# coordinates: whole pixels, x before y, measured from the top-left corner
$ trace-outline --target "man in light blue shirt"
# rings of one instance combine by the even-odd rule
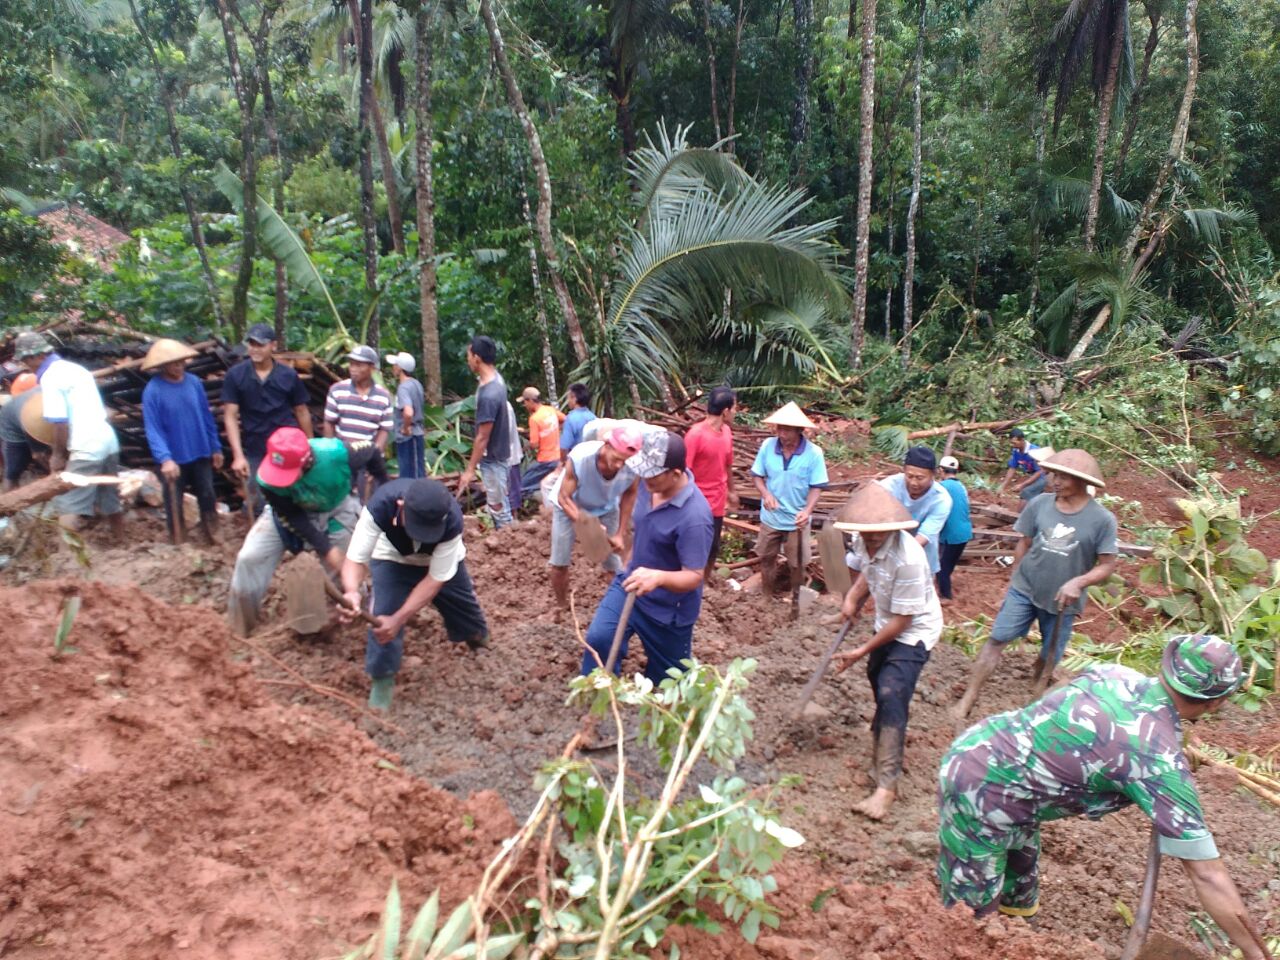
[[[903,472],[877,481],[907,508],[919,525],[916,531],[916,538],[924,548],[932,573],[937,574],[940,568],[938,545],[940,533],[951,511],[952,498],[945,488],[934,482],[937,464],[934,452],[928,447],[919,446],[909,449],[905,458]]]
[[[788,568],[787,586],[793,597],[793,618],[799,611],[794,604],[808,560],[810,515],[821,491],[828,483],[823,451],[804,437],[804,430],[815,426],[794,402],[790,402],[763,422],[776,426],[777,436],[767,440],[761,445],[751,471],[761,498],[761,528],[756,550],[761,559],[762,586],[767,596],[777,589],[777,555],[782,549]]]

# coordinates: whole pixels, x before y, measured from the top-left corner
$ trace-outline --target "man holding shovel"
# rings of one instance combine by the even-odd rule
[[[789,402],[762,422],[776,426],[777,435],[762,444],[750,471],[761,499],[760,530],[756,551],[761,560],[762,588],[767,597],[778,588],[777,555],[782,550],[788,573],[784,582],[793,600],[792,617],[798,614],[797,596],[809,555],[809,527],[812,510],[828,480],[823,450],[805,438],[804,431],[816,426],[794,402]]]
[[[578,532],[584,534],[584,547],[590,559],[612,574],[621,570],[625,534],[630,524],[638,486],[637,476],[626,467],[627,459],[641,451],[642,434],[637,425],[617,423],[609,430],[604,439],[579,442],[569,454],[560,476],[551,488],[552,515],[550,564],[552,585],[558,619],[569,609],[569,569]]]
[[[859,647],[837,655],[838,673],[864,658],[876,705],[871,727],[876,790],[852,809],[874,820],[883,820],[896,796],[896,784],[901,775],[909,707],[919,676],[941,634],[944,621],[925,550],[911,533],[918,525],[905,508],[879,484],[869,484],[857,490],[836,516],[835,529],[854,533],[851,557],[857,558],[860,574],[845,597],[841,613],[845,621],[855,618],[868,596],[874,604],[874,635]]]
[[[1231,646],[1213,635],[1174,636],[1165,648],[1159,676],[1152,678],[1116,664],[1096,667],[1029,706],[988,718],[960,735],[942,760],[939,779],[940,843],[937,872],[944,904],[965,903],[981,915],[997,910],[1008,915],[1030,917],[1037,914],[1040,823],[1080,814],[1095,819],[1135,803],[1153,822],[1158,836],[1158,853],[1180,859],[1204,908],[1248,960],[1263,960],[1267,955],[1206,825],[1197,789],[1184,753],[1182,725],[1216,711],[1243,680],[1242,661]]]
[[[609,661],[612,644],[621,621],[621,645],[612,666],[619,672],[631,635],[638,635],[648,656],[644,675],[655,685],[667,678],[669,669],[683,669],[681,663],[692,656],[692,630],[700,611],[704,572],[711,545],[713,526],[710,507],[686,467],[686,451],[682,437],[664,430],[644,434],[641,450],[627,461],[627,469],[643,480],[643,489],[638,491],[634,513],[634,541],[630,563],[609,586],[588,629],[581,671],[584,676]]]
[[[371,677],[370,707],[385,711],[391,706],[395,677],[402,663],[404,626],[422,609],[432,604],[441,614],[448,639],[476,650],[488,646],[488,628],[464,560],[462,508],[446,487],[435,479],[398,479],[382,486],[367,502],[353,532],[340,573],[346,606],[340,613],[345,622],[355,618],[361,605],[360,585],[368,571],[372,577],[372,612],[379,623],[368,630],[365,660],[366,673]]]
[[[1008,643],[1026,636],[1033,622],[1039,622],[1042,643],[1033,678],[1033,699],[1044,692],[1069,640],[1075,618],[1083,609],[1088,587],[1105,581],[1115,570],[1117,556],[1116,517],[1094,500],[1087,487],[1106,488],[1097,461],[1083,449],[1060,450],[1042,464],[1051,475],[1052,491],[1035,498],[1019,516],[1014,528],[1022,536],[1014,551],[1016,567],[1003,603],[993,624],[990,638],[977,658],[966,694],[952,711],[957,723],[966,719],[982,687],[998,663]]]

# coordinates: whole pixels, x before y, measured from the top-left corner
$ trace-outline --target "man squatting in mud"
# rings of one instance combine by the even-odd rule
[[[1024,708],[990,717],[965,731],[942,759],[939,780],[939,849],[937,873],[944,904],[966,903],[981,915],[997,910],[1008,915],[1031,917],[1039,910],[1038,869],[1040,823],[1082,814],[1094,820],[1134,803],[1155,823],[1160,853],[1180,859],[1204,908],[1248,960],[1264,960],[1268,955],[1207,828],[1198,793],[1183,748],[1183,725],[1216,711],[1244,679],[1241,660],[1229,644],[1212,635],[1174,636],[1165,648],[1159,677],[1149,677],[1117,664],[1096,667]]]
[[[883,820],[895,798],[897,781],[901,774],[909,707],[917,680],[942,632],[943,620],[927,553],[912,532],[918,523],[887,489],[877,484],[869,484],[855,492],[835,518],[835,529],[855,533],[847,562],[858,573],[844,600],[841,616],[848,621],[856,617],[868,597],[874,605],[874,634],[864,644],[839,656],[840,672],[865,657],[876,706],[871,726],[875,791],[853,808],[872,819]]]

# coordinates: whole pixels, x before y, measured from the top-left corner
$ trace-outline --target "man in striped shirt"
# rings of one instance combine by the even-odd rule
[[[374,382],[373,376],[378,360],[376,352],[369,346],[359,345],[347,355],[350,378],[333,384],[329,389],[325,406],[323,432],[325,437],[336,437],[348,443],[371,441],[378,450],[383,450],[393,427],[393,402],[389,392]]]

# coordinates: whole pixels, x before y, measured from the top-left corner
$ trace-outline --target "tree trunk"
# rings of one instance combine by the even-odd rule
[[[535,219],[536,232],[551,282],[579,363],[586,362],[588,355],[587,347],[577,312],[560,269],[552,233],[552,194],[549,173],[538,132],[524,101],[506,54],[505,45],[489,0],[480,0],[480,8],[489,34],[491,49],[504,83],[510,107],[518,118],[528,143],[538,198]]]
[[[916,227],[920,206],[922,171],[922,71],[926,25],[927,0],[920,0],[917,26],[918,30],[914,56],[912,184],[906,226],[906,259],[903,282],[903,331],[902,364],[904,371],[910,366],[912,332],[914,327],[913,304],[913,292],[916,257]]]
[[[364,256],[367,321],[363,337],[363,341],[377,350],[380,337],[379,315],[375,298],[377,294],[378,250],[374,204],[372,149],[373,134],[372,121],[374,97],[372,43],[372,0],[359,0],[358,25],[355,30],[359,63],[360,195]]]
[[[718,101],[718,86],[716,70],[716,64],[710,19],[710,6],[711,0],[702,0],[702,19],[709,74],[710,111],[714,130],[715,142],[722,140]]]
[[[792,0],[795,32],[798,55],[795,70],[795,85],[791,129],[797,178],[802,180],[805,167],[805,146],[810,136],[810,87],[814,63],[812,44],[813,10],[812,0]]]
[[[228,61],[229,74],[240,114],[241,158],[239,173],[243,188],[241,216],[242,237],[240,259],[232,294],[232,305],[229,319],[233,334],[238,341],[244,335],[248,310],[248,292],[252,279],[256,252],[257,212],[257,182],[256,127],[254,118],[257,90],[255,75],[243,73],[239,55],[236,32],[232,20],[236,0],[216,0],[215,9],[221,25]]]
[[[894,219],[896,183],[896,170],[891,165],[887,196],[886,237],[886,252],[890,263],[895,250],[896,226]],[[886,288],[883,317],[884,339],[892,345],[893,335],[891,321],[892,303],[895,287],[890,276],[886,282]]]
[[[739,0],[736,18],[732,60],[731,60],[729,81],[726,137],[730,138],[725,149],[728,154],[735,154],[736,150],[735,136],[736,88],[737,75],[745,17],[744,0]]]
[[[1041,211],[1033,215],[1030,243],[1030,253],[1032,261],[1032,276],[1028,312],[1033,318],[1036,314],[1040,289],[1041,248],[1043,228]],[[1047,101],[1041,96],[1036,116],[1034,133],[1036,148],[1036,184],[1037,198],[1043,189],[1043,164],[1045,152],[1047,117]]]
[[[1171,221],[1167,219],[1152,232],[1140,256],[1133,260],[1145,226],[1162,194],[1173,167],[1184,155],[1192,107],[1198,80],[1198,58],[1199,52],[1197,22],[1198,0],[1187,0],[1185,11],[1185,37],[1187,76],[1183,96],[1172,133],[1169,150],[1126,243],[1123,253],[1126,260],[1132,260],[1129,275],[1132,279],[1147,267],[1166,234]],[[1111,304],[1104,304],[1067,357],[1068,363],[1079,360],[1108,321],[1112,311]]]
[[[172,154],[179,167],[178,186],[192,235],[192,243],[196,249],[216,329],[221,331],[226,322],[215,278],[211,266],[201,221],[185,171],[184,157],[173,98],[172,79],[165,74],[149,32],[134,0],[129,0],[131,15],[147,50],[149,59],[156,74],[158,91],[165,111],[167,132]]]
[[[1132,141],[1135,135],[1139,117],[1139,110],[1149,76],[1151,64],[1159,42],[1160,34],[1159,26],[1164,7],[1157,3],[1148,6],[1150,29],[1145,43],[1143,60],[1138,79],[1128,105],[1126,125],[1118,151],[1115,166],[1118,176],[1123,173]]]
[[[434,122],[432,105],[434,21],[436,4],[423,2],[415,14],[415,38],[417,58],[417,86],[415,148],[416,152],[419,283],[423,370],[427,403],[436,406],[443,405],[441,354],[438,323],[436,249],[434,215],[433,150]]]
[[[273,182],[273,207],[282,218],[285,210],[284,189],[286,175],[276,119],[275,102],[273,97],[269,71],[269,58],[264,36],[262,43],[254,48],[262,94],[264,131],[267,137],[268,147],[275,162],[275,176]],[[283,261],[274,257],[274,329],[279,349],[287,349],[287,335],[286,324],[289,299],[287,269]]]
[[[550,338],[548,321],[544,307],[540,268],[534,237],[536,233],[528,198],[527,189],[522,182],[521,189],[522,212],[530,233],[528,251],[534,300],[536,321],[540,335],[543,369],[548,398],[554,400],[558,395],[552,348]]]
[[[861,367],[865,329],[869,256],[869,226],[873,175],[872,164],[874,129],[875,46],[877,0],[863,0],[862,8],[860,79],[861,83],[860,106],[859,182],[858,189],[855,242],[855,284],[853,310],[851,321],[851,364],[855,370]]]
[[[1116,94],[1118,73],[1124,45],[1124,31],[1122,25],[1127,22],[1128,13],[1127,2],[1121,2],[1116,14],[1116,19],[1110,34],[1112,40],[1106,79],[1099,103],[1091,185],[1084,230],[1083,244],[1086,254],[1094,251],[1096,230],[1105,164],[1105,152],[1110,130],[1112,110]]]
[[[372,101],[370,114],[375,141],[378,151],[383,183],[388,205],[388,218],[393,248],[399,254],[405,254],[404,234],[398,187],[393,159],[389,147],[384,120],[376,95]],[[348,7],[354,30],[354,35],[358,51],[362,51],[363,17],[359,0],[348,0]]]

